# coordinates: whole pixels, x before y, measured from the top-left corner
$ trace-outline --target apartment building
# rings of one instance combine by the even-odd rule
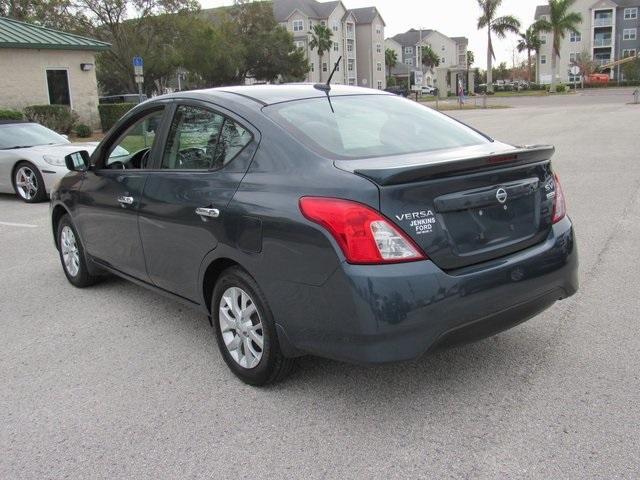
[[[468,39],[464,37],[449,37],[436,30],[428,29],[410,29],[409,31],[397,35],[385,41],[385,46],[394,50],[398,59],[398,64],[392,69],[391,74],[401,80],[405,79],[409,76],[416,78],[415,72],[422,72],[422,84],[437,87],[441,96],[445,97],[449,92],[455,92],[459,80],[467,87],[473,89],[473,83],[472,72],[468,72],[466,63],[468,46]],[[429,46],[439,56],[439,66],[432,68],[428,68],[423,65],[421,53],[424,46]],[[471,78],[469,82],[468,74]]]
[[[384,21],[375,7],[371,7],[348,10],[341,1],[320,2],[315,0],[273,0],[274,16],[277,21],[291,32],[298,47],[305,50],[311,68],[305,80],[313,83],[326,81],[338,58],[342,59],[332,80],[334,84],[356,85],[381,89],[386,88],[384,56]],[[309,45],[311,38],[310,32],[317,23],[326,26],[331,29],[333,45],[331,49],[320,57],[316,49],[312,49]]]
[[[600,0],[594,3],[594,0],[577,0],[571,8],[582,15],[583,21],[578,28],[579,34],[569,33],[561,44],[557,73],[559,82],[571,83],[580,81],[580,75],[573,76],[570,70],[575,57],[584,52],[590,54],[596,63],[603,65],[628,56],[635,56],[640,50],[640,0]],[[540,35],[543,43],[537,62],[540,83],[550,84],[552,80],[552,34],[544,33]],[[549,19],[549,5],[543,5],[536,8],[535,19]],[[623,78],[622,69],[613,68],[608,72],[611,79],[617,79],[619,74]]]

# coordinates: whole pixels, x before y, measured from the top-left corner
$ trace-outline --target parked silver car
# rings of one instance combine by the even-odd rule
[[[53,185],[68,172],[65,163],[64,157],[68,154],[81,149],[91,152],[95,149],[97,142],[80,143],[72,143],[65,137],[37,123],[11,120],[12,121],[0,121],[0,193],[14,193],[25,202],[33,203],[45,200]]]

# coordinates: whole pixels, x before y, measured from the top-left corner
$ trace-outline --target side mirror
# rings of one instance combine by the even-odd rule
[[[81,150],[67,155],[65,157],[65,162],[66,166],[70,171],[74,171],[78,172],[87,171],[90,163],[90,156],[89,152],[85,150]]]

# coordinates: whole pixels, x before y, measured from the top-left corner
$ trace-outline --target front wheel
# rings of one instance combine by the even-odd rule
[[[14,171],[13,180],[14,189],[17,196],[25,202],[30,203],[35,203],[40,202],[46,199],[46,192],[43,178],[39,170],[31,162],[23,161],[17,164]]]
[[[217,341],[224,360],[233,373],[246,383],[258,386],[274,383],[283,379],[290,373],[294,360],[283,356],[279,346],[274,320],[265,297],[254,279],[239,267],[232,267],[223,272],[218,281],[214,290],[212,300],[212,315]]]
[[[87,265],[82,244],[75,228],[72,223],[68,213],[59,220],[56,238],[61,262],[65,275],[70,283],[79,288],[83,288],[94,284],[101,278],[90,274]]]

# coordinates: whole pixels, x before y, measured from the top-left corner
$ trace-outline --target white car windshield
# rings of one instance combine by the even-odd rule
[[[277,123],[310,148],[330,157],[344,159],[354,159],[381,156],[388,156],[475,145],[490,142],[488,138],[466,126],[448,117],[416,103],[393,95],[354,95],[331,97],[331,106],[326,98],[317,98],[287,102],[266,107],[262,110]]]
[[[67,139],[53,131],[41,125],[34,123],[14,123],[8,124],[0,125],[0,149],[9,149],[24,148],[42,145],[65,144],[71,143]]]

